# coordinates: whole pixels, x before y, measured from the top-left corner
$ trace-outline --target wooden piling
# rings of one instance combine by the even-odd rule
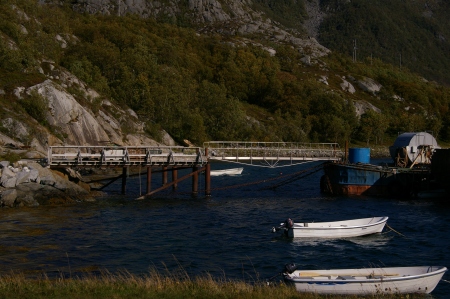
[[[128,166],[124,166],[122,170],[122,194],[125,194],[126,192],[126,183],[128,172]]]
[[[150,193],[151,191],[151,181],[152,171],[151,166],[148,166],[147,169],[147,183],[146,194]]]
[[[206,156],[208,160],[205,167],[205,195],[206,197],[210,197],[211,195],[211,186],[210,169],[211,169],[208,157],[208,148],[205,148],[205,156]]]
[[[176,190],[178,185],[177,186],[176,180],[177,182],[177,176],[178,172],[176,168],[174,166],[172,169],[172,182],[176,182],[172,185],[173,190]]]
[[[167,176],[167,166],[163,166],[162,169],[162,185],[166,185],[168,181]]]
[[[197,196],[198,192],[198,167],[196,166],[194,166],[192,172],[193,172],[192,181],[192,196],[195,197]]]

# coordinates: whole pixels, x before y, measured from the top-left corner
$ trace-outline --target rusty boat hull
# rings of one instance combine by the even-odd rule
[[[411,169],[376,165],[372,164],[356,163],[357,164],[333,162],[324,165],[324,175],[321,177],[320,186],[322,192],[331,195],[356,195],[379,196],[387,197],[388,196],[401,198],[412,197],[421,191],[428,189],[431,175],[429,167]]]

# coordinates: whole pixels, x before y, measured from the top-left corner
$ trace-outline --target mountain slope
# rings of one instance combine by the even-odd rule
[[[33,1],[21,0],[13,4],[7,0],[2,0],[5,8],[0,14],[0,92],[2,122],[0,132],[23,145],[41,146],[44,151],[48,139],[50,144],[146,144],[152,142],[149,137],[165,143],[172,142],[164,132],[180,144],[186,138],[199,145],[205,140],[252,140],[269,141],[328,142],[351,140],[355,142],[378,143],[394,137],[400,131],[433,130],[440,138],[450,138],[450,122],[447,116],[450,100],[450,91],[442,85],[427,81],[403,68],[393,67],[376,58],[352,62],[351,56],[332,52],[318,43],[313,36],[329,14],[324,15],[315,1],[300,2],[248,1],[135,1],[131,4],[89,1],[66,4],[37,4]],[[314,22],[304,14],[311,11],[319,21]],[[80,14],[84,10],[94,14]],[[286,24],[296,24],[290,29]]]
[[[318,39],[326,47],[351,56],[354,51],[354,40],[357,48],[357,58],[361,60],[367,57],[379,58],[394,65],[405,67],[423,75],[430,80],[434,80],[449,85],[450,81],[450,60],[448,56],[450,49],[450,26],[448,22],[448,16],[450,12],[450,5],[448,1],[403,1],[399,0],[387,1],[366,1],[362,0],[344,1],[323,0],[320,8],[328,14],[320,26]]]

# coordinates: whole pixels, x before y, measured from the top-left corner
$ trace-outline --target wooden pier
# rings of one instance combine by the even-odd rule
[[[337,143],[300,143],[266,142],[213,141],[204,144],[204,147],[161,146],[52,146],[48,147],[48,167],[53,168],[94,168],[98,167],[109,168],[122,168],[122,174],[117,178],[122,178],[122,194],[126,189],[126,180],[130,167],[147,168],[147,184],[146,193],[141,199],[170,187],[176,189],[179,182],[192,177],[192,193],[195,197],[198,192],[198,176],[200,172],[205,172],[205,196],[211,196],[210,161],[217,160],[263,167],[279,167],[283,162],[283,166],[315,161],[334,161],[342,158],[343,154]],[[152,191],[151,189],[152,173],[153,168],[161,168],[162,178],[162,186]],[[187,168],[193,169],[190,173],[178,179],[178,170]],[[172,172],[172,181],[168,182],[168,171]]]

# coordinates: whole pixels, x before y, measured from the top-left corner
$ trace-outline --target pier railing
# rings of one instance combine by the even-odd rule
[[[331,160],[339,160],[344,156],[344,152],[339,147],[339,143],[309,143],[287,142],[253,142],[231,141],[212,141],[204,143],[204,147],[209,149],[209,159],[223,160],[252,163],[252,161],[260,160],[267,161],[308,161]]]
[[[206,163],[208,159],[202,154],[202,149],[198,147],[168,146],[147,147],[137,146],[128,146],[124,147],[118,146],[50,146],[48,149],[48,165],[53,166],[99,166],[146,165],[202,165]]]

